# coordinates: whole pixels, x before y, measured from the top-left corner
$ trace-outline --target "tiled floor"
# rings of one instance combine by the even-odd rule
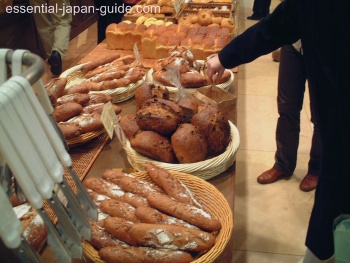
[[[290,180],[282,180],[270,185],[261,185],[256,182],[256,177],[264,171],[272,167],[274,162],[275,142],[275,128],[278,115],[276,103],[278,63],[272,61],[271,54],[267,54],[248,64],[239,67],[238,80],[238,128],[240,132],[241,142],[237,157],[234,222],[234,258],[232,262],[237,263],[293,263],[298,261],[305,252],[304,242],[309,218],[313,203],[314,192],[305,193],[299,190],[299,183],[307,171],[307,165],[312,133],[312,127],[310,122],[309,101],[306,92],[305,97],[305,105],[301,113],[301,132],[297,167],[294,174]],[[64,70],[73,66],[96,46],[96,23],[87,30],[70,42],[69,51],[63,65]],[[241,0],[237,11],[240,15],[237,22],[241,32],[256,22],[245,19],[252,12],[253,0]],[[52,77],[47,66],[47,73],[42,77],[45,83]],[[281,1],[272,0],[271,11]]]

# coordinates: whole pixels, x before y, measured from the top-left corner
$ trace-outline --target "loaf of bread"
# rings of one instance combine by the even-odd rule
[[[189,123],[182,123],[179,127],[173,134],[171,137],[171,143],[176,157],[180,163],[193,163],[202,161],[206,159],[207,155],[207,148],[208,148],[206,139],[198,129],[193,125]]]
[[[197,207],[190,204],[180,202],[175,200],[167,195],[161,194],[148,194],[147,199],[148,203],[153,207],[169,215],[179,218],[206,231],[216,231],[221,229],[221,224],[219,220],[214,218],[211,214],[207,212],[203,209]]]
[[[140,246],[168,249],[182,250],[194,252],[202,252],[206,251],[212,247],[215,243],[215,236],[207,232],[196,229],[173,225],[155,224],[140,223],[136,223],[131,225],[128,232],[130,236],[137,245]]]
[[[231,139],[230,130],[230,126],[226,115],[217,109],[210,105],[206,105],[199,110],[198,113],[193,116],[191,122],[202,134],[207,141],[208,151],[208,155],[215,156],[224,152],[226,149]]]
[[[103,108],[104,110],[105,103],[96,103],[98,104],[94,104],[86,106],[83,109],[83,113],[95,113],[102,114]],[[122,112],[122,108],[118,105],[114,104],[112,104],[113,109],[115,114],[117,115],[121,113]]]
[[[75,116],[79,115],[83,111],[83,107],[78,103],[73,102],[70,102],[63,104],[54,108],[53,116],[58,123],[66,121]]]
[[[165,214],[151,207],[141,206],[136,208],[135,212],[135,216],[143,223],[156,224],[160,224],[173,225],[182,226],[190,228],[198,228],[180,219]]]
[[[102,178],[114,184],[118,185],[120,179],[126,176],[127,177],[135,178],[135,176],[128,173],[125,173],[121,171],[119,171],[115,169],[108,169],[104,171],[102,175]]]
[[[82,93],[73,93],[75,94],[70,94],[64,95],[58,98],[57,101],[57,105],[61,105],[68,102],[73,102],[78,103],[83,106],[87,104],[88,103],[90,99],[89,95]]]
[[[130,232],[129,232],[131,227],[134,223],[125,219],[117,217],[108,217],[103,220],[103,227],[116,238],[130,245],[136,245],[136,241],[130,236]]]
[[[159,98],[169,100],[169,92],[167,88],[163,86],[155,85],[152,83],[145,83],[141,85],[135,90],[135,98],[137,105],[140,105],[145,101],[149,99],[155,98]]]
[[[171,145],[170,140],[166,137],[161,135],[156,132],[152,131],[142,131],[135,134],[130,140],[130,144],[135,151],[145,156],[158,161],[170,163],[176,163],[176,158]]]
[[[109,216],[108,214],[102,211],[99,207],[102,201],[106,199],[110,199],[111,198],[105,195],[101,194],[100,194],[90,189],[87,189],[87,191],[89,195],[93,201],[96,205],[97,209],[97,222],[104,220],[105,218]]]
[[[198,112],[198,103],[195,98],[193,98],[189,97],[191,98],[180,98],[177,102],[178,105],[182,108],[183,112],[183,121],[187,123],[190,123],[192,118],[194,114]]]
[[[114,237],[102,227],[104,225],[99,222],[90,221],[91,231],[91,238],[88,242],[97,249],[99,250],[105,247],[116,247],[120,249],[122,247],[127,247],[128,245],[120,240]]]
[[[48,233],[47,228],[44,224],[43,220],[41,218],[33,208],[27,203],[14,207],[14,211],[17,217],[21,222],[23,227],[23,231],[22,233],[24,237],[33,250],[38,252],[46,242]]]
[[[164,191],[159,187],[155,184],[151,182],[137,178],[125,177],[124,177],[120,179],[119,184],[122,189],[126,192],[130,192],[136,194],[146,197],[150,194],[153,193],[164,193]]]
[[[128,203],[125,202],[120,200],[112,199],[106,199],[100,202],[99,208],[100,208],[102,212],[106,213],[113,217],[117,217],[125,219],[132,222],[140,222],[138,218],[135,215],[135,208]]]
[[[70,87],[65,89],[63,93],[63,95],[65,95],[77,93],[85,93],[85,94],[89,93],[91,89],[91,85],[98,85],[97,83],[89,82],[82,82],[82,83],[70,86]]]
[[[106,247],[101,249],[98,253],[101,259],[108,263],[163,263],[188,263],[193,261],[193,257],[188,253],[182,251],[163,249],[157,249],[142,247],[125,247],[121,248],[117,247]]]
[[[166,170],[162,168],[151,163],[146,163],[144,167],[147,173],[153,181],[160,187],[171,197],[179,201],[184,203],[188,203],[198,207],[203,207],[200,203],[195,197],[191,190],[175,176],[170,173]]]
[[[99,115],[89,114],[81,114],[70,119],[69,122],[70,123],[74,124],[80,127],[80,128],[83,134],[84,133],[92,132],[100,130],[104,128],[103,124],[99,118]],[[66,105],[67,104],[63,104],[62,106]]]
[[[61,122],[57,124],[62,132],[62,133],[66,140],[67,139],[72,139],[77,137],[82,134],[81,128],[77,125],[72,123],[66,122]]]
[[[106,94],[99,93],[95,93],[93,94],[89,94],[90,99],[88,104],[90,105],[94,104],[103,103],[111,102],[112,101],[112,97],[110,95]]]
[[[87,189],[90,189],[98,193],[109,197],[114,199],[118,199],[121,200],[122,196],[126,193],[117,185],[109,182],[103,179],[90,177],[91,178],[86,178],[83,182],[83,183]]]
[[[49,97],[51,103],[53,107],[57,106],[56,103],[58,98],[62,96],[66,85],[67,83],[67,79],[65,78],[55,78],[45,85],[45,89]]]
[[[183,113],[181,108],[173,101],[156,98],[156,99],[147,100],[141,104],[136,113],[136,119],[137,123],[141,130],[148,131],[153,131],[163,135],[169,134],[175,131],[183,119]]]
[[[128,192],[126,193],[125,193],[123,197],[123,201],[128,203],[134,207],[136,208],[139,207],[148,207],[149,205],[146,198],[141,196],[141,195]]]
[[[80,70],[85,73],[96,68],[100,66],[111,62],[121,57],[120,56],[120,55],[116,53],[106,56],[87,63],[82,66]]]

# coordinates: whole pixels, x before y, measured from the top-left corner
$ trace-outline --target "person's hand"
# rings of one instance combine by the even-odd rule
[[[209,79],[209,81],[213,82],[213,76],[217,74],[216,78],[215,79],[216,82],[220,80],[223,74],[225,69],[222,65],[219,59],[217,53],[216,55],[208,57],[207,61],[206,62],[206,73]]]

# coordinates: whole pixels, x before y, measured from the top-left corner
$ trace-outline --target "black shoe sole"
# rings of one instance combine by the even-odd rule
[[[50,70],[52,74],[56,75],[60,75],[62,72],[62,62],[60,58],[60,57],[53,55],[51,55],[49,59],[49,63],[51,66]]]

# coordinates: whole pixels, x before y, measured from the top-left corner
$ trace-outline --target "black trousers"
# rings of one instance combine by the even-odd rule
[[[271,0],[255,0],[253,6],[253,16],[256,17],[261,18],[267,16],[270,12],[270,10]]]
[[[296,166],[300,132],[300,113],[302,108],[305,90],[305,86],[307,78],[305,66],[302,55],[291,45],[286,45],[281,48],[279,69],[278,86],[278,95],[277,100],[279,116],[276,131],[276,140],[277,150],[275,154],[275,161],[274,168],[288,174],[293,173]],[[312,100],[310,96],[311,121],[314,123],[314,130],[308,166],[308,172],[314,175],[319,175],[320,169],[320,163],[322,147],[318,126],[313,117],[314,113]]]

